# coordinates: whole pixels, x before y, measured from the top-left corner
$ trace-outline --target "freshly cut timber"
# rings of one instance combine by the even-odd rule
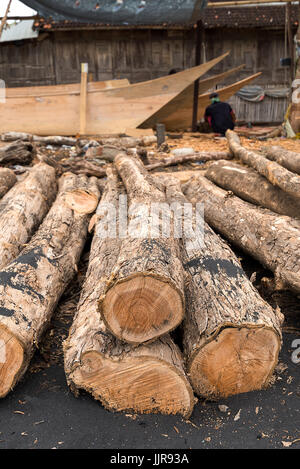
[[[96,86],[84,88],[84,95],[78,90],[70,90],[67,85],[61,85],[58,92],[55,86],[46,87],[42,90],[33,88],[20,90],[15,88],[6,90],[6,102],[0,106],[0,127],[2,132],[15,131],[19,132],[32,133],[43,136],[59,135],[64,136],[74,136],[81,132],[80,123],[82,117],[85,121],[84,134],[91,135],[125,133],[127,128],[136,128],[146,119],[228,55],[228,52],[210,61],[195,67],[182,71],[175,75],[170,75],[145,82],[114,88],[113,87],[100,89]],[[80,106],[84,99],[85,105],[83,111]]]
[[[7,168],[0,168],[0,198],[2,198],[13,186],[17,181],[17,177],[13,171]]]
[[[277,288],[287,288],[299,293],[300,289],[300,225],[299,221],[286,216],[280,216],[266,209],[262,209],[242,200],[218,187],[204,177],[198,176],[191,179],[184,187],[185,196],[193,203],[204,202],[205,219],[209,224],[233,243],[255,258],[264,266],[274,273]]]
[[[207,152],[198,152],[193,154],[187,155],[181,155],[179,156],[175,155],[165,158],[161,158],[156,162],[145,166],[147,170],[151,170],[156,169],[162,167],[167,167],[185,163],[188,162],[196,162],[200,161],[204,162],[217,160],[222,159],[227,159],[225,158],[231,159],[232,155],[229,153],[218,151],[214,152],[211,151]]]
[[[0,268],[2,268],[14,259],[22,249],[24,244],[26,244],[40,224],[50,208],[55,198],[57,189],[55,169],[45,164],[41,163],[34,166],[23,180],[14,185],[4,196],[0,202]]]
[[[256,172],[254,169],[231,162],[221,160],[212,164],[206,171],[205,176],[213,182],[224,189],[232,192],[244,200],[269,209],[274,212],[296,218],[300,218],[300,199],[292,196],[286,193],[278,187],[274,186],[265,178]]]
[[[0,147],[0,164],[2,165],[11,164],[9,165],[18,164],[25,165],[31,163],[33,156],[32,152],[33,148],[31,144],[22,142],[14,142],[4,147]]]
[[[260,174],[270,181],[274,185],[291,195],[300,199],[300,177],[279,165],[278,163],[270,161],[260,154],[245,148],[241,145],[238,135],[233,131],[227,129],[226,135],[231,152],[247,165],[252,167]]]
[[[295,152],[291,151],[279,146],[267,146],[262,148],[262,150],[266,157],[271,160],[276,162],[287,169],[300,175],[300,153]]]
[[[145,169],[140,160],[120,153],[115,159],[115,165],[124,183],[128,197],[128,228],[127,233],[121,234],[122,240],[119,256],[114,266],[111,278],[107,285],[107,289],[101,298],[99,304],[102,317],[108,327],[117,338],[135,344],[152,340],[177,327],[183,319],[184,311],[183,270],[180,258],[179,241],[172,237],[172,233],[168,236],[163,236],[161,230],[163,221],[159,213],[157,218],[152,211],[154,203],[166,205],[165,195],[162,188],[158,187]],[[148,223],[151,218],[155,223]]]
[[[99,235],[100,226],[98,221],[95,225],[95,232],[92,243],[88,269],[76,315],[68,337],[64,344],[65,362],[65,370],[68,383],[73,391],[83,389],[89,392],[107,408],[111,410],[123,411],[127,410],[142,413],[158,412],[166,414],[181,414],[187,417],[191,414],[194,403],[193,392],[185,374],[181,353],[170,337],[166,335],[152,343],[135,347],[120,341],[113,336],[106,326],[98,312],[98,299],[106,293],[107,284],[111,282],[115,265],[118,260],[121,243],[120,237],[103,237]],[[108,209],[107,203],[117,207],[121,195],[125,196],[125,190],[116,173],[109,172],[107,184],[97,211],[103,215]]]
[[[203,241],[199,243],[199,237],[189,238],[182,234],[184,266],[187,274],[186,283],[186,312],[183,324],[183,338],[184,352],[187,363],[187,372],[194,389],[198,394],[207,398],[217,398],[260,389],[267,385],[277,363],[281,342],[281,324],[283,317],[280,313],[276,315],[272,308],[262,299],[245,274],[238,259],[228,245],[204,222]],[[166,193],[169,203],[178,202],[182,205],[188,202],[181,191],[179,181],[169,176],[166,180]]]
[[[152,127],[157,123],[163,123],[168,131],[175,130],[185,130],[191,127],[191,118],[193,110],[193,96],[194,84],[184,90],[144,122],[140,127],[145,128]],[[200,120],[204,115],[206,107],[211,103],[209,97],[211,93],[206,91],[212,87],[226,76],[229,73],[225,72],[226,73],[214,76],[199,82],[200,92],[198,99],[198,120]],[[217,90],[221,100],[226,101],[238,91],[242,88],[261,75],[261,73],[257,73],[233,84]]]
[[[86,239],[90,215],[97,207],[99,192],[95,177],[88,180],[85,176],[79,177],[70,173],[62,177],[58,196],[40,228],[27,246],[16,259],[0,272],[0,352],[0,397],[4,397],[17,383],[26,370],[36,345],[49,322],[56,305],[65,288],[76,272],[78,262]]]

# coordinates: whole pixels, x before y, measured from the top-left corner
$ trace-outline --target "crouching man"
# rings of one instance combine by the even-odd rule
[[[225,102],[221,102],[218,93],[212,93],[210,96],[211,104],[206,108],[205,115],[205,119],[209,124],[213,131],[214,132],[222,136],[225,136],[225,132],[229,129],[233,130],[234,128],[236,118],[234,113],[230,105]]]

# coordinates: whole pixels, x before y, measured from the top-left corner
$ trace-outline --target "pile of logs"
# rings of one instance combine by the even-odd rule
[[[74,320],[64,345],[65,372],[68,384],[74,393],[85,389],[110,410],[190,415],[195,402],[194,393],[201,397],[213,399],[264,388],[270,384],[281,346],[283,316],[261,297],[243,270],[239,260],[225,239],[257,259],[262,265],[274,273],[274,287],[300,293],[300,199],[299,155],[281,151],[273,147],[264,147],[260,153],[247,150],[233,131],[227,131],[229,151],[166,156],[154,163],[145,158],[140,146],[148,144],[146,138],[139,141],[128,138],[101,141],[88,147],[90,158],[103,158],[106,162],[105,168],[85,167],[82,175],[80,165],[93,162],[81,158],[57,179],[57,167],[44,161],[34,165],[18,182],[12,170],[2,168],[0,174],[0,397],[6,396],[23,376],[45,329],[49,325],[59,299],[74,275],[89,231],[92,239],[88,268]],[[203,242],[198,237],[190,238],[185,231],[178,237],[174,229],[177,212],[190,205],[193,227],[197,219],[198,202],[204,203]],[[173,173],[153,171],[188,161],[208,161],[212,162],[204,175],[195,174],[183,187]],[[163,216],[159,215],[150,233],[144,226],[144,216],[155,205],[170,207],[171,230],[167,236],[162,234]],[[27,141],[44,145],[40,137],[17,134],[19,145]],[[51,137],[59,145],[74,144],[74,139]],[[181,334],[172,334],[178,327]],[[126,203],[126,213],[120,209]],[[7,141],[10,135],[1,137]]]

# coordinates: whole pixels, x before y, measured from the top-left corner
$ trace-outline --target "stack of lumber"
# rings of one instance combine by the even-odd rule
[[[209,224],[231,242],[258,260],[261,264],[274,273],[275,287],[279,289],[289,289],[297,294],[300,292],[300,211],[300,179],[299,175],[268,159],[261,153],[251,151],[243,147],[240,143],[239,137],[232,131],[228,130],[226,134],[230,149],[243,165],[224,162],[218,162],[210,167],[205,178],[201,176],[195,177],[185,185],[184,192],[191,202],[204,202],[205,218]],[[288,154],[289,158],[291,152],[282,152],[282,156]]]
[[[148,412],[179,413],[188,417],[192,411],[194,403],[193,393],[185,373],[183,361],[180,351],[168,334],[150,343],[143,343],[138,346],[121,340],[113,334],[112,329],[124,335],[129,333],[132,342],[137,342],[139,338],[152,338],[173,327],[182,317],[183,312],[182,297],[182,267],[177,257],[175,246],[169,246],[173,253],[173,265],[176,269],[176,275],[172,274],[163,250],[169,248],[158,242],[152,244],[146,239],[133,240],[139,246],[130,245],[130,240],[117,237],[104,239],[99,236],[99,221],[97,222],[93,239],[88,270],[74,322],[65,345],[65,368],[68,382],[73,390],[84,389],[88,391],[106,407],[112,410],[133,410],[137,412]],[[125,195],[125,188],[115,172],[111,172],[97,212],[107,211],[107,204],[117,204],[120,196]],[[122,171],[130,170],[131,160],[121,155],[118,163],[123,166]],[[117,305],[115,317],[108,302],[109,296]],[[136,185],[137,192],[143,188],[139,183],[147,184],[140,173],[140,180]],[[99,300],[102,305],[102,310],[107,307],[106,317],[101,315],[99,309]],[[124,331],[118,326],[123,320]],[[140,169],[134,165],[136,176]],[[132,274],[133,266],[137,271]],[[160,268],[161,277],[157,274]],[[166,323],[161,322],[164,316]],[[131,258],[130,246],[133,250]],[[157,258],[162,253],[162,259]],[[156,260],[158,265],[156,274]]]
[[[203,398],[214,399],[265,388],[270,384],[281,346],[283,316],[262,298],[245,273],[238,258],[225,239],[247,252],[273,273],[275,287],[300,293],[300,177],[295,168],[296,155],[270,147],[254,152],[243,147],[236,133],[228,131],[229,152],[204,152],[168,155],[156,162],[143,160],[135,139],[135,149],[111,140],[90,147],[107,157],[105,167],[101,168],[101,179],[68,171],[59,178],[57,191],[57,169],[45,163],[37,163],[17,183],[13,173],[5,169],[0,174],[0,227],[0,397],[6,396],[23,376],[62,295],[74,275],[89,232],[92,238],[88,267],[74,319],[64,346],[64,361],[67,383],[76,395],[81,389],[89,392],[109,410],[120,411],[190,415],[195,402],[194,393]],[[210,161],[209,169],[190,177],[182,187],[176,173],[154,172],[187,161]],[[178,236],[178,217],[185,206],[190,208],[193,228],[199,220],[200,203],[204,204],[203,236],[191,236],[183,230]],[[164,215],[152,207],[165,207],[171,222],[170,232],[164,233]],[[149,231],[149,215],[153,223]]]
[[[86,239],[90,214],[94,211],[98,203],[99,191],[96,179],[77,176],[70,173],[63,176],[59,183],[59,191],[55,201],[39,229],[26,246],[15,259],[8,263],[6,256],[5,263],[1,262],[0,281],[0,339],[1,349],[0,360],[1,364],[0,375],[0,397],[4,397],[14,386],[25,372],[36,346],[39,342],[42,334],[50,320],[58,301],[74,274]],[[53,169],[49,167],[48,171],[52,174]],[[33,183],[30,190],[35,190]],[[46,171],[45,164],[42,171]]]
[[[187,200],[181,190],[178,180],[166,175],[151,176],[138,158],[119,153],[114,161],[115,172],[111,173],[93,222],[94,236],[86,279],[75,318],[65,345],[65,367],[68,383],[74,392],[84,388],[111,410],[132,410],[136,412],[153,412],[191,414],[193,403],[190,382],[195,392],[202,397],[217,398],[262,388],[268,385],[278,358],[281,342],[281,328],[282,316],[279,311],[274,311],[260,296],[247,277],[232,250],[205,223],[205,245],[201,246],[195,238],[193,242],[183,235],[180,240],[171,235],[167,239],[155,232],[155,237],[131,237],[125,236],[102,238],[103,216],[106,212],[106,224],[113,211],[107,203],[117,206],[120,196],[127,194],[129,203],[129,225],[132,214],[143,222],[143,215],[138,204],[148,207],[153,203],[186,204]],[[183,355],[168,333],[180,323],[183,331]]]

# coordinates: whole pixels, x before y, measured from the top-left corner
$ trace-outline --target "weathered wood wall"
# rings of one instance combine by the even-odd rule
[[[54,31],[36,40],[5,44],[0,45],[0,78],[5,80],[7,87],[62,84],[80,82],[80,62],[88,62],[94,81],[118,78],[127,78],[132,82],[148,80],[167,74],[172,68],[182,69],[194,66],[195,30],[137,30],[108,30]],[[230,49],[230,56],[214,68],[210,74],[217,73],[245,62],[246,67],[238,76],[230,77],[224,85],[262,70],[262,75],[255,83],[265,87],[269,86],[284,87],[288,78],[288,71],[280,65],[280,58],[284,56],[284,31],[272,30],[236,30],[208,29],[206,32],[205,53],[208,60]],[[265,114],[271,122],[282,120],[286,104],[284,99],[276,99],[275,112],[271,115],[263,109],[263,104],[250,104],[256,107],[252,117],[257,121],[265,121]],[[248,104],[243,103],[238,114],[239,119],[244,119]]]

